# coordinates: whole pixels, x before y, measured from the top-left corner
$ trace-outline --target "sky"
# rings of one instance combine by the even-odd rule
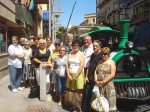
[[[64,12],[60,14],[62,15],[61,18],[61,22],[62,26],[66,27],[68,23],[70,17],[74,4],[75,4],[75,5],[72,16],[70,21],[70,25],[78,25],[84,21],[84,16],[85,14],[96,13],[96,0],[61,0],[61,11]],[[58,0],[55,0],[55,11],[59,10],[58,9]],[[76,2],[76,5],[75,3]]]

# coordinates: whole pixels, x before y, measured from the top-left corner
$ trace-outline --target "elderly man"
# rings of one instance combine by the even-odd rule
[[[87,35],[84,37],[84,45],[82,46],[82,50],[83,52],[85,57],[84,70],[86,72],[88,63],[90,59],[91,55],[93,52],[93,46],[91,36]],[[85,73],[85,74],[86,74],[87,73]]]
[[[65,45],[66,47],[67,52],[71,51],[70,50],[69,45],[72,44],[73,38],[73,34],[69,33],[67,35],[67,40]]]

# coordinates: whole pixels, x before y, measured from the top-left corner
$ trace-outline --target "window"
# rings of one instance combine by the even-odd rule
[[[93,23],[95,23],[95,19],[93,19]]]
[[[0,54],[3,53],[7,52],[6,51],[6,37],[5,32],[6,32],[4,28],[2,27],[0,27]]]

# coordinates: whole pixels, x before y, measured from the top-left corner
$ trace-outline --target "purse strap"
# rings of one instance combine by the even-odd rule
[[[104,96],[104,88],[102,86],[100,93],[100,97]]]

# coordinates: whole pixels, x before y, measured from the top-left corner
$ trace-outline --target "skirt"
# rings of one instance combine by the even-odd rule
[[[23,80],[34,79],[34,77],[32,73],[32,65],[30,64],[24,64],[23,67],[23,77],[22,75]]]
[[[67,88],[72,90],[83,89],[84,87],[84,72],[80,72],[82,73],[80,74],[76,81],[70,81],[68,77],[67,78],[66,86]],[[70,74],[73,78],[75,75],[75,73],[70,73]]]

